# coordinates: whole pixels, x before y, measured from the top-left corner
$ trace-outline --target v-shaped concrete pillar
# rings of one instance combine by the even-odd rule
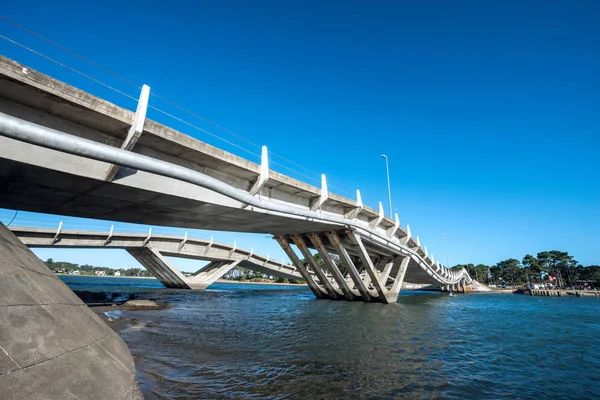
[[[126,250],[141,264],[168,288],[190,289],[194,288],[189,283],[187,278],[174,266],[169,263],[160,253],[152,248],[147,246],[148,247],[132,248]]]
[[[188,279],[188,285],[193,289],[205,289],[232,269],[239,264],[243,260],[225,260],[221,261],[214,261],[208,264],[200,270],[192,277]]]
[[[127,249],[127,251],[162,283],[168,288],[187,289],[205,289],[214,282],[239,264],[243,260],[227,260],[213,261],[202,268],[193,276],[189,278],[185,277],[177,268],[170,263],[156,250],[149,246],[144,247]]]

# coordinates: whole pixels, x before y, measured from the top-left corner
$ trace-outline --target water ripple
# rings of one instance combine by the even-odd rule
[[[483,295],[473,294],[450,297],[438,294],[403,294],[396,305],[371,304],[314,300],[307,290],[227,287],[213,292],[165,292],[163,300],[173,305],[168,310],[125,313],[138,319],[144,328],[122,332],[134,355],[142,388],[147,399],[235,399],[240,398],[309,399],[523,399],[583,399],[600,397],[597,381],[600,376],[600,324],[597,317],[600,310],[600,300],[593,298],[541,298],[513,295]]]

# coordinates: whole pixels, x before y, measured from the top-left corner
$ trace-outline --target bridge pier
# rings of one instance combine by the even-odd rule
[[[303,234],[281,235],[275,238],[307,282],[309,287],[318,299],[325,299],[390,303],[396,302],[411,258],[407,255],[378,253],[371,248],[366,247],[360,235],[351,230],[338,231],[312,232]],[[310,249],[317,250],[318,258],[313,254]],[[301,255],[297,254],[292,245],[296,247]]]
[[[128,253],[131,255],[160,281],[168,288],[189,289],[193,288],[189,283],[186,277],[182,275],[178,269],[172,265],[157,251],[149,247],[140,247],[127,249]]]
[[[239,264],[242,260],[224,260],[222,261],[212,261],[201,269],[193,276],[186,280],[191,289],[205,289],[228,272]]]

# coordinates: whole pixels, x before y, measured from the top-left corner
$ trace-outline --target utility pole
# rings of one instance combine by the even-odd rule
[[[388,158],[384,153],[380,156],[385,159],[386,165],[386,170],[387,180],[388,190],[389,210],[389,217],[393,219],[392,207],[391,190],[390,182],[389,167]]]
[[[441,233],[444,238],[445,253],[446,257],[446,265],[448,269],[450,268],[449,265],[448,252],[447,248],[446,237],[445,233]]]

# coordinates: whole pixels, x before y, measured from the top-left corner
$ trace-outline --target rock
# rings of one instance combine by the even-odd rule
[[[162,309],[167,308],[166,305],[159,304],[151,300],[130,300],[122,304],[122,309],[127,310],[145,310]]]
[[[108,317],[107,320],[107,322],[114,322],[114,319],[110,317]]]

